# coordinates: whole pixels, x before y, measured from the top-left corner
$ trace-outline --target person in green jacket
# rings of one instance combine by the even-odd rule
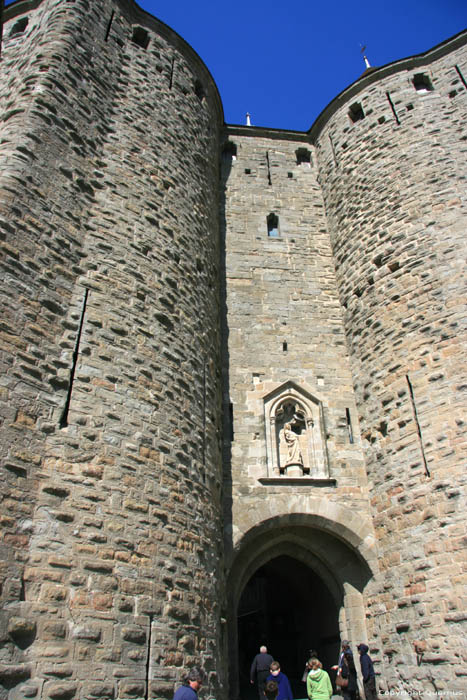
[[[307,693],[310,700],[330,700],[333,692],[332,685],[328,673],[323,670],[321,662],[316,658],[311,658],[308,663],[311,670],[310,671],[307,677]]]

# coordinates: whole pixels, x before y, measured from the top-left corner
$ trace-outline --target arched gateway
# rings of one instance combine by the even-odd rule
[[[253,657],[261,643],[267,644],[272,655],[280,661],[299,697],[304,690],[301,678],[310,648],[316,649],[326,668],[335,663],[341,638],[348,638],[355,644],[366,638],[365,616],[363,598],[364,589],[375,572],[376,561],[371,545],[371,531],[357,532],[343,522],[351,523],[353,514],[342,507],[337,509],[335,520],[317,514],[301,513],[273,516],[248,529],[236,544],[229,575],[229,653],[231,698],[248,697],[249,669]]]

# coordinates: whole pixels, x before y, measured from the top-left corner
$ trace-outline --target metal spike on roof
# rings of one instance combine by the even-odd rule
[[[361,53],[362,53],[365,64],[366,69],[371,68],[371,65],[367,57],[364,52],[365,52],[366,48],[367,48],[366,45],[361,45],[360,43],[361,49]]]

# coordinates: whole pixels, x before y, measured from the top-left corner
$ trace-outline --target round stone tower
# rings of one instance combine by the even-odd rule
[[[21,0],[5,9],[0,82],[0,233],[3,245],[1,394],[4,557],[1,677],[12,698],[170,698],[184,668],[199,662],[208,672],[208,690],[214,695],[223,682],[221,618],[218,601],[223,599],[221,534],[219,420],[218,157],[222,110],[215,83],[197,55],[175,32],[140,9],[133,0]]]
[[[366,458],[374,522],[380,556],[380,575],[373,580],[367,600],[369,631],[374,653],[390,686],[423,691],[459,687],[463,661],[461,583],[464,509],[459,489],[465,481],[461,454],[465,446],[465,405],[461,406],[462,375],[465,353],[465,329],[462,325],[462,279],[465,262],[466,171],[465,150],[467,107],[464,33],[425,54],[368,71],[329,105],[310,131],[316,145],[341,302],[345,310],[345,324]]]

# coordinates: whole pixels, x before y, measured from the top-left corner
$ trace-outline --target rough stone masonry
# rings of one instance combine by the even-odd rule
[[[2,547],[0,635],[0,679],[3,698],[43,700],[170,699],[186,668],[198,663],[207,670],[204,698],[238,700],[243,669],[239,614],[256,574],[277,561],[289,562],[288,598],[316,596],[316,610],[296,609],[290,663],[299,665],[312,636],[327,667],[334,663],[340,638],[369,643],[381,692],[461,697],[467,696],[465,634],[465,290],[467,34],[463,33],[424,53],[365,73],[332,101],[307,132],[225,125],[218,91],[205,65],[181,36],[128,0],[20,0],[5,8],[0,73],[0,239],[2,243],[0,421]]]

